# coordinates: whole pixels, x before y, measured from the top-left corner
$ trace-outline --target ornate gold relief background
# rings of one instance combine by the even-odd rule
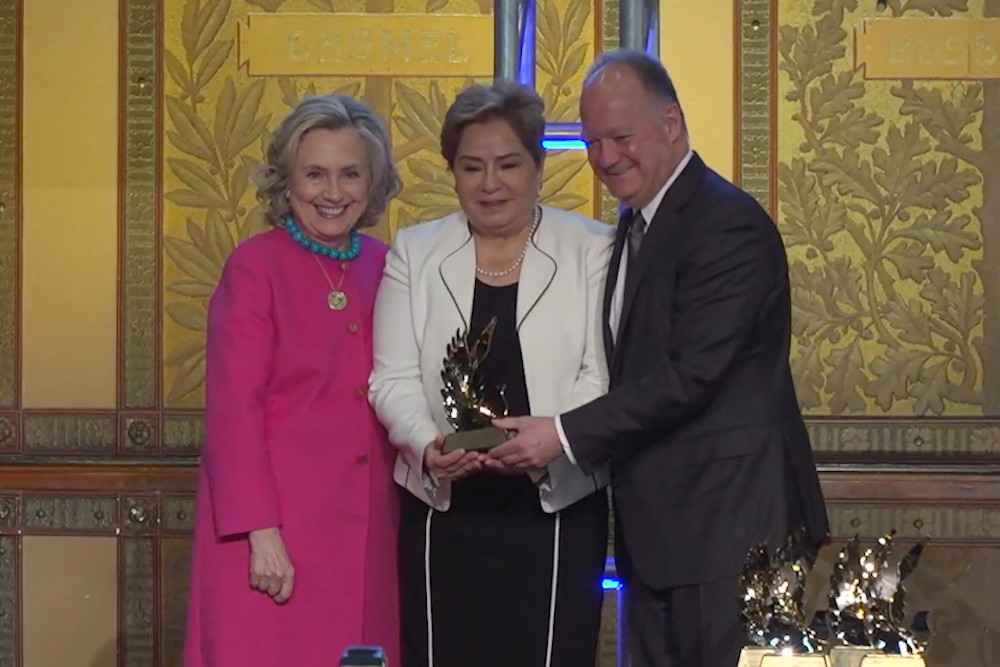
[[[162,349],[163,406],[167,408],[199,408],[203,401],[207,304],[227,255],[241,240],[266,228],[251,182],[272,128],[305,94],[337,92],[363,97],[388,122],[395,155],[406,186],[374,233],[387,241],[398,227],[445,214],[457,208],[451,176],[439,154],[440,125],[448,105],[471,80],[443,78],[337,77],[249,77],[235,65],[236,24],[252,12],[381,12],[467,14],[491,13],[493,2],[465,0],[374,0],[350,2],[331,0],[163,0],[163,104],[165,140],[162,145],[163,312]],[[537,14],[537,88],[545,100],[549,121],[576,121],[581,77],[596,51],[595,9],[588,0],[564,0],[539,3]],[[542,202],[599,216],[592,202],[593,179],[580,152],[555,152],[546,159]]]
[[[865,18],[999,15],[1000,4],[993,0],[892,0],[884,5],[856,0],[795,0],[779,3],[777,44],[778,222],[789,250],[794,316],[792,363],[800,400],[811,415],[996,415],[1000,410],[995,387],[999,383],[997,311],[987,296],[996,284],[996,227],[1000,219],[997,145],[984,140],[985,128],[996,127],[1000,108],[993,81],[868,81],[854,63],[854,33]]]

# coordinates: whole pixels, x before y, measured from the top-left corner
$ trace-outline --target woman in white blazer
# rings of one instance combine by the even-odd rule
[[[532,475],[517,474],[481,452],[442,453],[443,436],[453,432],[442,406],[442,369],[446,346],[459,329],[476,337],[493,317],[496,321],[492,344],[477,376],[495,407],[502,403],[498,387],[503,386],[510,414],[555,415],[581,405],[607,391],[607,376],[602,348],[601,299],[613,231],[598,221],[537,204],[544,155],[542,101],[532,89],[504,81],[490,86],[474,86],[459,95],[446,116],[442,132],[442,153],[454,174],[461,211],[399,231],[390,251],[375,306],[374,367],[368,396],[398,451],[393,477],[401,487],[400,576],[403,667],[594,665],[602,594],[601,585],[607,538],[607,473],[586,476],[564,457]]]

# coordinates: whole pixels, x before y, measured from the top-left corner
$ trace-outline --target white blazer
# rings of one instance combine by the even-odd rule
[[[441,373],[446,346],[458,329],[467,330],[472,311],[475,280],[475,247],[464,213],[458,212],[439,219],[399,230],[388,255],[374,310],[374,368],[370,379],[369,400],[399,451],[394,470],[394,480],[429,505],[444,512],[450,505],[450,483],[433,481],[423,468],[424,450],[438,435],[454,432],[444,416]],[[529,403],[534,416],[555,416],[605,394],[609,382],[602,344],[601,299],[614,231],[600,222],[559,209],[542,207],[542,218],[526,250],[520,274],[516,311]],[[563,456],[548,466],[548,475],[539,485],[540,503],[545,512],[553,513],[606,486],[609,478],[605,469],[589,477]]]

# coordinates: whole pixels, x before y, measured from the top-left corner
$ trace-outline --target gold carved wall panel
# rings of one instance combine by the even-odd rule
[[[983,206],[985,193],[1000,186],[988,181],[981,167],[990,147],[984,147],[981,128],[991,120],[982,102],[984,82],[872,80],[854,66],[854,39],[866,19],[878,17],[977,15],[983,11],[972,3],[945,0],[891,5],[881,12],[874,3],[820,1],[782,4],[779,13],[777,93],[779,222],[788,246],[794,289],[795,328],[792,357],[800,400],[811,414],[946,415],[996,414],[1000,406],[989,404],[984,378],[1000,381],[996,371],[990,374],[993,335],[985,325],[987,260],[985,255],[991,212]]]
[[[988,38],[1000,24],[1000,4],[995,0],[937,0],[870,2],[855,0],[742,0],[736,4],[738,50],[736,119],[738,179],[774,215],[788,248],[793,306],[792,365],[796,386],[820,460],[843,461],[998,460],[993,441],[1000,409],[1000,302],[995,293],[1000,271],[1000,138],[994,113],[1000,114],[1000,82],[972,61],[992,53]],[[963,71],[955,58],[963,53],[970,66]],[[886,78],[885,71],[904,72],[908,78]],[[945,71],[957,72],[955,80],[942,78]]]

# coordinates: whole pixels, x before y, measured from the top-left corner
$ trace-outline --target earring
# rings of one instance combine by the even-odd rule
[[[286,189],[283,194],[286,200],[290,199],[290,195],[291,195],[290,189]]]

